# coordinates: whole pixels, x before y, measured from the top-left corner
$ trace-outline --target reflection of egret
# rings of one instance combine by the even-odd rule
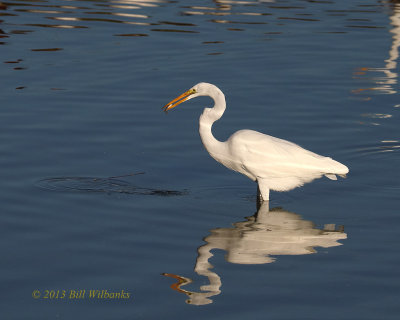
[[[226,142],[221,142],[215,139],[211,131],[212,124],[223,116],[226,106],[225,97],[221,90],[212,84],[204,83],[199,83],[163,107],[166,112],[183,102],[198,96],[209,96],[215,101],[214,108],[205,108],[199,122],[201,139],[206,149],[213,158],[230,169],[241,173],[254,181],[257,181],[262,200],[269,201],[269,190],[287,191],[300,186],[324,175],[332,180],[336,180],[335,174],[344,175],[349,171],[346,166],[330,158],[321,156],[304,149],[296,144],[251,130],[242,130],[235,132]]]
[[[270,263],[276,260],[270,256],[283,255],[300,255],[316,253],[315,247],[323,247],[325,248],[342,245],[337,240],[347,239],[346,233],[338,232],[330,225],[325,225],[324,230],[315,228],[315,224],[310,221],[303,220],[300,215],[279,208],[275,208],[270,211],[268,209],[268,204],[263,204],[255,215],[247,218],[248,221],[234,223],[235,228],[227,228],[215,229],[205,240],[211,247],[209,250],[216,248],[227,250],[226,260],[232,263],[247,264],[259,264]]]
[[[186,294],[189,298],[186,303],[201,305],[212,303],[210,297],[220,294],[222,282],[220,277],[216,272],[210,271],[213,267],[208,260],[214,255],[210,252],[215,249],[221,249],[226,251],[225,257],[228,262],[239,264],[264,264],[274,262],[279,255],[300,255],[316,253],[315,247],[327,248],[342,245],[338,241],[348,238],[342,227],[336,228],[333,224],[325,225],[323,230],[316,228],[313,222],[302,219],[300,215],[277,208],[268,211],[268,202],[263,202],[257,213],[253,216],[246,218],[248,220],[235,223],[233,228],[218,228],[211,230],[211,234],[203,240],[207,243],[198,248],[198,255],[196,260],[195,271],[199,275],[207,277],[210,285],[204,285],[200,287],[200,292],[186,290],[181,287],[192,283],[191,279],[181,276],[169,274],[163,274],[179,281],[171,286],[174,290]]]

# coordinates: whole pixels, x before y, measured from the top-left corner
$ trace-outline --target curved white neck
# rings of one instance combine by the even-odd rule
[[[210,154],[212,156],[221,152],[221,148],[223,148],[223,143],[214,138],[212,134],[212,126],[214,122],[221,118],[226,108],[225,96],[220,89],[214,88],[216,89],[210,97],[214,100],[214,108],[205,108],[200,118],[199,125],[199,131],[202,142],[206,149]]]

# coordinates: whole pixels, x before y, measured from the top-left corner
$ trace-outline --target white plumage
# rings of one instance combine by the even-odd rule
[[[200,118],[199,125],[200,137],[206,149],[214,159],[230,169],[241,173],[257,183],[263,200],[269,201],[269,190],[282,191],[287,191],[300,186],[324,175],[330,179],[337,180],[336,175],[345,176],[349,171],[346,166],[328,157],[321,156],[305,149],[291,142],[260,133],[252,130],[241,130],[236,132],[225,142],[218,141],[212,134],[212,123],[221,118],[226,108],[225,97],[221,90],[214,85],[206,83],[199,83],[163,107],[166,112],[183,102],[198,96],[210,96],[214,101],[214,108],[205,108]]]

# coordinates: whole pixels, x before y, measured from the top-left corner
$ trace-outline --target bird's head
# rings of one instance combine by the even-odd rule
[[[166,112],[180,104],[186,101],[199,96],[210,96],[213,89],[216,88],[214,85],[207,83],[202,82],[197,84],[176,98],[171,101],[162,108]]]

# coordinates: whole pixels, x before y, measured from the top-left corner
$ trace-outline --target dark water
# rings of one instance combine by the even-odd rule
[[[398,47],[400,43],[400,4],[394,1],[295,0],[269,1],[56,1],[7,1],[0,4],[1,81],[0,107],[1,291],[1,313],[8,319],[399,319],[400,273],[399,152],[400,148],[399,123]],[[196,128],[201,108],[212,101],[202,98],[180,106],[166,116],[160,107],[199,81],[213,82],[225,92],[229,109],[214,127],[214,133],[221,141],[238,129],[250,128],[295,142],[317,153],[331,156],[351,168],[347,180],[322,179],[287,193],[272,193],[270,207],[256,211],[256,186],[251,181],[218,165],[203,149]],[[107,290],[108,297],[89,298],[89,290]]]

